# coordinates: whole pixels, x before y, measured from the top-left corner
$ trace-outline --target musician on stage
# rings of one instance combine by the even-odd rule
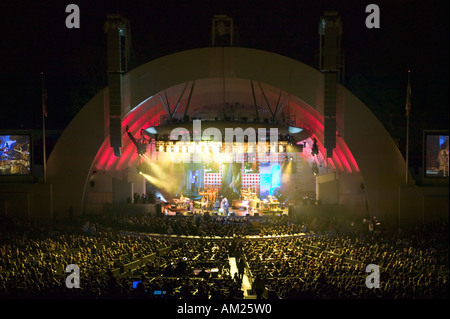
[[[208,199],[210,203],[214,203],[215,201],[215,194],[213,189],[211,188],[213,187],[209,187],[207,194],[208,192]]]
[[[228,216],[228,213],[229,205],[228,201],[226,197],[224,197],[221,202],[221,208],[226,216]]]
[[[208,209],[208,197],[206,196],[202,196],[201,205],[201,207],[202,213],[204,209]]]

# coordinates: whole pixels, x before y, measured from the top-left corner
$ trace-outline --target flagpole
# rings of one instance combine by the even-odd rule
[[[47,176],[46,157],[46,144],[45,125],[45,107],[46,100],[45,102],[46,96],[45,98],[44,79],[44,74],[45,73],[41,72],[42,98],[42,116],[43,140],[43,169],[44,183],[48,182],[47,181]]]
[[[405,128],[407,129],[406,134],[406,166],[405,171],[406,179],[406,186],[408,186],[409,178],[409,122],[411,107],[411,97],[410,76],[410,70],[408,70],[408,85],[407,89],[406,106],[407,127]]]
[[[406,186],[408,186],[409,168],[409,116],[407,116],[406,119]]]
[[[409,114],[407,117],[407,130],[406,135],[407,133],[406,140],[406,186],[408,186],[409,174]]]

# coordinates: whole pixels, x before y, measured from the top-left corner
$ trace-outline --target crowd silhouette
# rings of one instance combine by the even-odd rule
[[[0,298],[127,298],[230,299],[243,298],[242,281],[244,272],[252,282],[264,283],[265,291],[258,290],[258,297],[288,299],[306,298],[333,299],[364,299],[369,298],[392,299],[425,299],[448,298],[448,223],[442,221],[398,229],[368,230],[364,223],[346,219],[280,216],[258,221],[247,218],[210,216],[206,215],[179,216],[124,214],[115,215],[98,214],[44,224],[29,220],[10,218],[3,218],[1,222],[0,243]],[[68,289],[65,284],[66,277],[65,266],[76,263],[80,270],[81,289]],[[369,263],[380,266],[380,288],[370,289],[365,284],[367,274],[364,269]],[[229,257],[235,257],[239,272],[232,273]]]

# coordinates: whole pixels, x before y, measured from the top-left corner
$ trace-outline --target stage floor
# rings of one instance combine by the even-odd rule
[[[288,208],[281,209],[277,211],[262,211],[256,212],[248,211],[245,209],[239,209],[230,207],[228,216],[230,217],[236,216],[240,217],[253,216],[269,216],[288,215]],[[217,216],[227,216],[225,213],[221,213],[215,210],[203,210],[195,208],[193,213],[189,213],[187,210],[175,211],[168,209],[166,215],[173,216],[177,215],[181,215],[188,216],[195,213],[199,214],[203,214],[208,212],[212,215]]]

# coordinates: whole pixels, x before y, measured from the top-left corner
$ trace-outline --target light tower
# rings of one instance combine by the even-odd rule
[[[115,156],[121,156],[122,138],[122,76],[128,71],[130,60],[130,33],[129,22],[120,15],[114,14],[109,14],[105,23],[104,28],[107,35],[107,77],[109,89],[109,119],[110,145],[114,150]]]
[[[341,48],[342,24],[341,20],[337,12],[331,11],[326,11],[320,19],[318,32],[320,37],[319,56],[319,69],[324,75],[324,146],[326,150],[326,158],[332,157],[333,150],[336,146],[336,84],[343,82],[343,71],[344,69],[343,56]]]

